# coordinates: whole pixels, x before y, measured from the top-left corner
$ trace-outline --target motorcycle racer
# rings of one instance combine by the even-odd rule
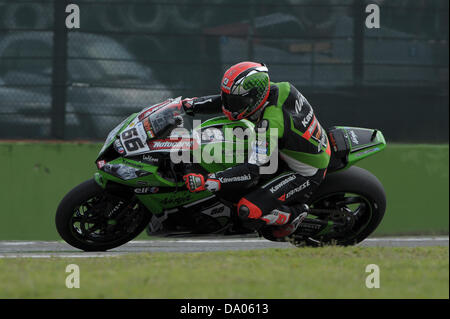
[[[249,193],[242,197],[237,204],[238,215],[245,227],[256,230],[267,225],[277,226],[272,228],[272,237],[281,239],[292,234],[307,215],[307,208],[304,204],[310,195],[324,180],[331,153],[327,134],[320,124],[309,102],[293,85],[287,82],[270,82],[267,66],[261,63],[249,62],[241,62],[229,68],[225,73],[221,82],[221,94],[196,98],[187,98],[183,100],[183,107],[188,114],[222,112],[231,120],[246,119],[254,123],[256,133],[266,135],[262,143],[258,141],[252,145],[248,162],[206,176],[199,173],[188,173],[184,177],[187,188],[192,192],[207,190],[214,192],[244,192],[251,189]],[[262,173],[262,168],[276,158],[281,163],[275,173],[269,174]],[[278,134],[270,133],[274,128]]]

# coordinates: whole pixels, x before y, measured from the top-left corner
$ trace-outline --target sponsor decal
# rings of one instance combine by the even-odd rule
[[[313,116],[313,110],[311,109],[304,119],[302,121],[303,126],[306,128],[308,125],[308,124],[311,120]]]
[[[258,141],[256,144],[254,149],[257,154],[261,154],[266,155],[268,154],[268,142],[262,141]]]
[[[379,148],[377,147],[374,148],[365,150],[361,152],[357,153],[354,154],[354,156],[358,157],[374,152],[379,150]]]
[[[287,193],[286,194],[286,199],[287,199],[293,195],[301,191],[310,186],[310,182],[308,179],[307,181],[298,187],[292,190]]]
[[[113,207],[113,209],[108,213],[107,214],[108,217],[111,217],[123,207],[121,206],[125,203],[123,201],[119,201],[117,205]]]
[[[150,175],[152,173],[142,170],[137,170],[136,173],[137,177],[141,177]]]
[[[298,98],[295,102],[295,112],[298,114],[300,114],[302,109],[303,103],[303,101],[301,101],[299,102]]]
[[[315,134],[316,139],[320,139],[321,137],[321,128],[319,124],[318,129],[316,135]]]
[[[229,79],[228,78],[224,78],[223,82],[222,83],[222,87],[229,91],[231,88],[232,87],[228,85],[229,81]]]
[[[239,182],[251,180],[251,176],[250,174],[246,174],[246,175],[231,177],[220,177],[218,178],[221,183],[226,183]]]
[[[313,224],[305,222],[302,222],[299,226],[300,228],[304,228],[316,230],[319,230],[322,226],[318,224]]]
[[[335,139],[333,134],[331,133],[330,132],[329,137],[333,147],[334,151],[337,152],[337,147]]]
[[[136,127],[126,130],[120,134],[122,144],[126,150],[128,155],[131,155],[148,151],[148,146],[145,144],[146,138],[145,132],[142,126],[142,123],[138,123]]]
[[[320,153],[321,151],[322,146],[326,149],[328,145],[327,144],[327,138],[325,134],[322,134],[320,140],[318,139],[316,139],[318,143],[317,148],[317,152]]]
[[[295,175],[291,175],[291,176],[286,179],[285,179],[279,183],[280,184],[275,185],[269,189],[272,194],[279,190],[282,187],[296,179],[298,177]]]
[[[161,199],[161,204],[165,205],[172,204],[181,204],[190,201],[192,197],[190,194],[185,194],[178,197],[167,197],[162,200]]]
[[[103,166],[103,170],[106,172],[123,180],[128,180],[151,174],[148,172],[142,171],[132,167],[122,164],[110,164],[108,163]]]
[[[157,187],[143,187],[141,188],[135,188],[134,191],[137,194],[153,194],[158,192],[159,190],[159,188]]]
[[[120,154],[124,154],[125,152],[125,150],[122,145],[119,139],[116,139],[113,146],[116,151]]]
[[[210,212],[210,215],[216,215],[221,213],[224,212],[224,208],[225,208],[224,206],[221,206],[213,208]]]
[[[349,133],[351,140],[354,144],[359,144],[359,142],[355,133],[353,130],[350,130]]]
[[[159,162],[159,159],[151,156],[149,155],[143,155],[142,160],[149,163],[156,164]]]
[[[210,143],[215,142],[220,142],[224,141],[224,137],[222,132],[220,129],[214,128],[206,128],[202,133],[202,142]]]
[[[229,217],[230,215],[230,209],[221,204],[211,207],[207,208],[201,211],[202,214],[205,214],[210,216],[216,218],[224,216]]]
[[[313,132],[317,125],[317,119],[314,117],[313,123],[311,125],[308,129],[308,133],[310,136],[314,133]]]
[[[137,181],[136,184],[142,186],[143,187],[148,186],[148,182],[144,181]]]
[[[139,115],[138,117],[140,121],[141,121],[150,114],[160,109],[165,106],[169,103],[173,101],[171,100],[170,99],[163,102],[149,107],[140,114]]]
[[[123,160],[124,164],[134,167],[139,168],[143,168],[143,166],[137,163],[132,162],[128,160],[125,159]]]
[[[190,150],[194,149],[195,143],[193,139],[185,138],[180,138],[176,139],[165,139],[149,141],[148,144],[149,148],[154,151],[157,150],[169,150],[173,149],[178,151],[179,150]]]
[[[106,162],[105,160],[101,160],[97,162],[97,166],[99,170],[100,169],[104,166],[105,166]]]
[[[147,135],[150,139],[155,137],[154,133],[153,133],[151,125],[148,117],[144,119],[142,123],[143,123],[144,129],[146,131]]]

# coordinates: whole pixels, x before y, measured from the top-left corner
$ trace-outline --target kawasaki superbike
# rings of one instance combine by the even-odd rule
[[[179,97],[146,108],[140,112],[131,115],[110,132],[96,159],[97,170],[92,178],[75,187],[61,201],[57,209],[55,221],[60,236],[72,246],[87,251],[104,251],[124,244],[133,239],[145,230],[149,236],[162,237],[196,236],[217,234],[224,235],[248,234],[254,232],[245,228],[237,217],[236,202],[239,198],[225,198],[207,191],[192,193],[186,189],[182,176],[191,171],[215,172],[235,165],[248,154],[249,135],[227,134],[230,130],[254,130],[253,123],[246,120],[230,121],[224,116],[216,117],[196,124],[184,111]],[[386,208],[385,192],[379,180],[367,170],[354,166],[355,163],[384,149],[386,144],[383,134],[379,130],[352,127],[336,126],[327,130],[332,152],[327,175],[320,187],[311,196],[307,204],[309,208],[308,215],[288,240],[296,246],[319,246],[328,244],[351,245],[358,243],[371,234],[381,222]],[[258,233],[268,240],[273,240],[269,225]],[[189,154],[191,161],[174,161],[174,155],[181,156]],[[291,209],[297,209],[294,203]]]

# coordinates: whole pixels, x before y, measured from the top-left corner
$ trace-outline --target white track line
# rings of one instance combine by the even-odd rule
[[[48,254],[28,254],[23,254],[18,255],[12,254],[8,254],[0,255],[0,258],[54,258],[91,258],[112,257],[116,257],[122,255],[120,254],[110,254],[112,253],[106,254],[82,254],[84,253],[78,254],[60,254],[56,255]]]
[[[26,242],[28,241],[11,241],[13,242],[5,241],[0,241],[0,244],[3,245],[7,246],[24,245],[32,245],[41,243],[45,243],[44,242],[32,241]]]
[[[203,239],[193,239],[185,240],[181,239],[177,240],[160,240],[156,241],[144,240],[130,241],[129,244],[144,244],[161,242],[164,243],[234,243],[253,243],[264,242],[268,241],[262,238],[260,239],[213,239],[209,240]],[[376,242],[381,241],[394,241],[403,242],[426,241],[449,241],[449,237],[440,236],[438,237],[391,237],[371,238],[363,240]]]
[[[107,253],[84,253],[80,252],[74,253],[47,253],[49,252],[43,253],[30,252],[24,253],[0,253],[0,258],[89,258],[110,257],[114,257],[131,253],[139,253],[130,251],[128,252],[118,251],[116,252],[112,251]],[[155,245],[167,243],[189,243],[193,244],[214,243],[220,244],[233,243],[263,243],[268,241],[264,239],[253,238],[253,239],[244,238],[242,239],[191,239],[185,240],[181,239],[177,240],[140,240],[132,241],[124,245]],[[430,241],[449,241],[449,236],[437,236],[435,237],[392,237],[370,238],[363,241],[369,242],[407,242]],[[0,241],[0,246],[10,246],[31,245],[35,245],[47,243],[55,244],[68,245],[63,242],[39,241]]]
[[[241,239],[175,239],[145,240],[137,240],[131,241],[126,244],[135,244],[164,243],[164,242],[169,243],[234,243],[232,242],[241,243],[251,243],[266,242],[266,240],[262,238],[257,238],[249,239],[243,238]],[[388,237],[368,238],[363,241],[396,241],[400,242],[429,241],[449,241],[449,237],[443,236],[438,236],[434,237]],[[32,245],[49,243],[53,244],[56,243],[65,244],[65,242],[59,241],[0,241],[0,245],[10,246]]]
[[[381,238],[370,238],[363,240],[366,241],[397,241],[402,242],[427,241],[449,241],[449,237],[415,237],[407,238],[397,237],[399,238],[394,237],[390,238],[391,237],[385,237]]]

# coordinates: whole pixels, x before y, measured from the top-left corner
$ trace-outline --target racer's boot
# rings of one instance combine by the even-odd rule
[[[289,218],[287,219],[286,223],[281,226],[274,228],[272,232],[273,237],[280,239],[287,237],[292,234],[296,231],[298,227],[308,215],[309,207],[305,204],[303,204],[291,209],[292,213],[289,214]]]

